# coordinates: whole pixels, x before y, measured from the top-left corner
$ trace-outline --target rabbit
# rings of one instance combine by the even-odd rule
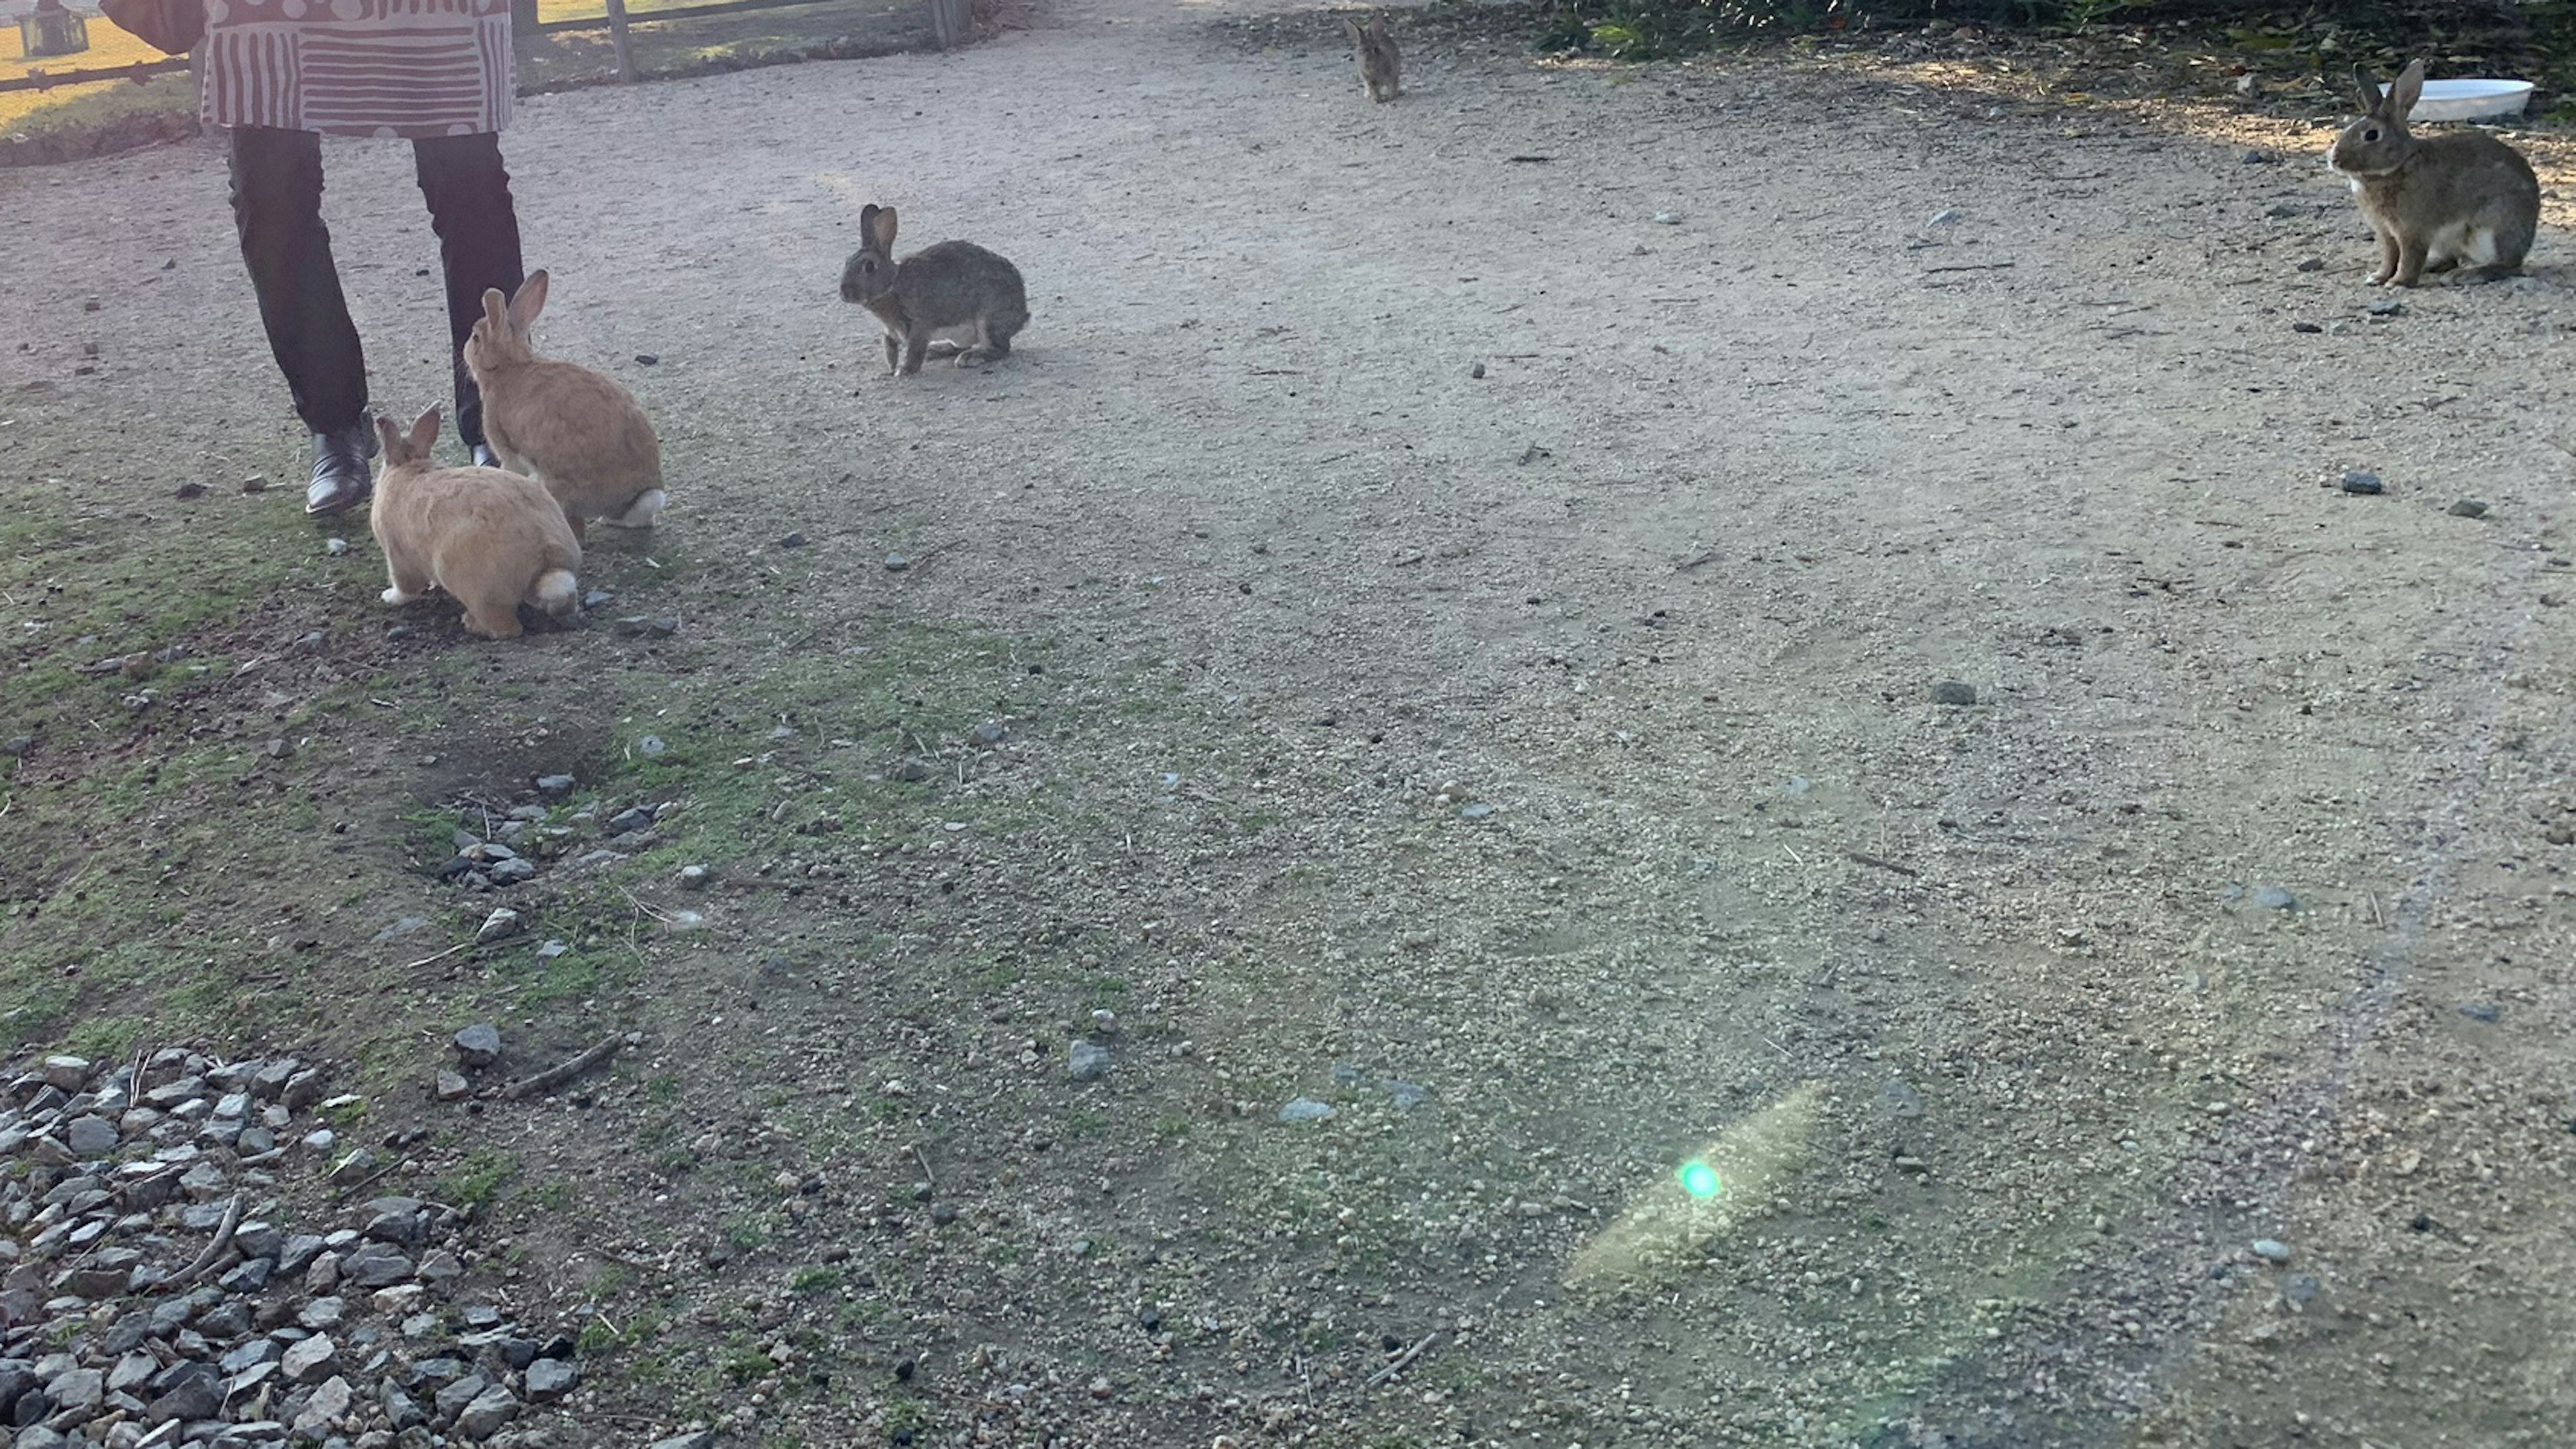
[[[1400,96],[1400,55],[1382,17],[1372,17],[1365,25],[1345,18],[1344,26],[1355,48],[1359,70],[1371,102],[1382,103]]]
[[[530,331],[544,304],[549,284],[547,271],[531,273],[507,303],[498,289],[485,290],[485,316],[474,324],[464,350],[466,363],[482,396],[484,435],[503,467],[539,480],[560,504],[578,538],[590,518],[629,528],[650,527],[667,504],[657,435],[639,403],[625,387],[597,370],[535,354]]]
[[[847,261],[839,287],[842,300],[866,307],[883,323],[889,372],[917,375],[934,339],[958,343],[956,366],[970,366],[1009,355],[1012,337],[1025,326],[1029,318],[1022,275],[1010,261],[969,241],[943,241],[895,261],[892,251],[898,225],[895,209],[871,204],[862,208],[863,246]]]
[[[2421,95],[2425,66],[2420,58],[2410,63],[2384,96],[2365,70],[2356,67],[2355,80],[2366,113],[2337,137],[2328,154],[2329,167],[2348,181],[2379,244],[2379,267],[2368,279],[2372,285],[2415,286],[2423,274],[2467,266],[2484,281],[2518,272],[2537,233],[2540,194],[2533,168],[2519,151],[2488,133],[2472,130],[2413,137],[2404,120]]]
[[[581,546],[560,505],[540,484],[520,474],[487,467],[435,467],[429,455],[440,428],[440,411],[433,406],[403,434],[388,417],[374,420],[383,444],[383,464],[370,507],[369,525],[387,562],[390,584],[381,597],[388,605],[403,606],[435,584],[463,603],[467,631],[490,638],[512,638],[523,633],[517,609],[524,602],[562,620],[577,609]]]

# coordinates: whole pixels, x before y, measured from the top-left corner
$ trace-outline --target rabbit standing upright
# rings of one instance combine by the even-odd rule
[[[1012,338],[1029,320],[1023,277],[1010,261],[972,242],[942,241],[897,261],[891,253],[898,229],[895,209],[871,204],[862,208],[863,247],[848,259],[839,287],[842,300],[866,307],[881,321],[889,370],[908,377],[918,373],[933,339],[959,343],[956,365],[964,368],[1009,355]]]
[[[2471,130],[2415,137],[2404,124],[2422,92],[2425,66],[2413,60],[2384,95],[2365,70],[2356,67],[2355,79],[2365,114],[2337,137],[2328,154],[2329,167],[2347,179],[2379,245],[2379,267],[2367,280],[2375,285],[2415,286],[2424,273],[2467,266],[2484,280],[2509,275],[2520,269],[2537,232],[2541,188],[2528,161],[2514,148],[2486,132]]]
[[[406,435],[385,417],[374,420],[383,444],[383,469],[375,487],[368,522],[387,563],[390,585],[382,597],[388,605],[403,606],[435,584],[464,605],[466,629],[484,637],[511,638],[523,632],[516,609],[524,602],[560,619],[576,611],[581,548],[561,507],[535,480],[519,474],[486,467],[439,468],[430,463],[430,450],[439,432],[440,414],[435,406],[419,416]]]
[[[497,289],[484,292],[485,317],[474,324],[463,355],[483,398],[485,435],[504,467],[539,480],[561,505],[577,536],[588,519],[598,518],[620,527],[650,527],[666,504],[658,437],[635,397],[612,377],[581,365],[539,356],[533,349],[532,326],[543,307],[550,282],[547,271],[531,273],[507,304]]]
[[[1359,70],[1371,102],[1383,103],[1400,95],[1400,55],[1382,16],[1374,16],[1365,24],[1345,19],[1344,26],[1355,48]]]

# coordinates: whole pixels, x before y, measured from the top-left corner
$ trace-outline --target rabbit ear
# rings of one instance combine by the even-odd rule
[[[867,240],[882,250],[890,252],[896,237],[897,215],[894,209],[871,204],[863,208],[862,219],[863,232]]]
[[[2384,93],[2380,85],[2365,66],[2356,64],[2352,72],[2355,96],[2360,103],[2362,115],[2376,115],[2381,108],[2384,98]]]
[[[2419,58],[2410,62],[2392,87],[2389,97],[2389,115],[2391,119],[2402,121],[2412,110],[2420,98],[2425,77],[2425,66],[2423,60]]]
[[[389,463],[393,461],[396,454],[400,451],[403,440],[393,421],[389,417],[378,415],[373,421]]]
[[[485,319],[495,331],[507,330],[508,325],[505,296],[499,289],[487,288],[483,295]]]
[[[432,406],[419,416],[410,427],[407,439],[411,452],[423,456],[428,456],[438,435],[441,419],[440,408]],[[385,423],[386,427],[390,430],[390,423]]]
[[[1364,41],[1366,33],[1362,26],[1359,22],[1345,17],[1343,22],[1346,32],[1355,44]]]
[[[524,332],[539,315],[545,303],[549,282],[549,273],[541,269],[528,275],[509,303],[507,315],[509,322],[514,329]]]

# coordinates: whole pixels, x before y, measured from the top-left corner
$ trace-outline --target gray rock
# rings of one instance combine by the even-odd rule
[[[1108,1074],[1113,1064],[1112,1055],[1108,1049],[1095,1043],[1077,1040],[1069,1049],[1067,1075],[1072,1081],[1087,1082],[1100,1080]]]
[[[338,1327],[345,1317],[345,1300],[334,1294],[313,1299],[297,1314],[297,1321],[304,1328],[319,1333]]]
[[[1925,1100],[1919,1091],[1904,1081],[1892,1079],[1882,1084],[1877,1099],[1880,1110],[1894,1116],[1909,1118],[1924,1115]]]
[[[297,1234],[286,1238],[277,1255],[278,1273],[291,1275],[303,1272],[321,1252],[324,1246],[324,1239],[316,1234]]]
[[[489,944],[515,934],[521,927],[521,918],[517,911],[506,908],[496,908],[488,916],[477,932],[475,939],[477,945]]]
[[[898,553],[889,553],[885,558],[883,566],[889,572],[903,572],[911,568],[911,560],[905,556]]]
[[[462,1100],[470,1094],[471,1088],[466,1078],[454,1071],[441,1071],[436,1074],[433,1085],[433,1093],[437,1101],[452,1102]]]
[[[2454,502],[2447,511],[2450,515],[2474,519],[2483,517],[2489,512],[2489,505],[2482,500],[2474,498],[2463,498]]]
[[[545,1404],[561,1399],[579,1383],[580,1374],[576,1366],[553,1359],[538,1359],[527,1366],[524,1382],[528,1398],[532,1403]]]
[[[650,828],[656,823],[656,811],[650,806],[638,805],[619,812],[610,818],[606,828],[608,833],[613,836],[639,832]]]
[[[500,1026],[493,1026],[487,1021],[479,1021],[456,1034],[456,1060],[472,1067],[487,1067],[500,1059]]]
[[[114,1152],[119,1145],[120,1136],[115,1125],[96,1115],[85,1115],[70,1122],[64,1129],[66,1145],[75,1156],[84,1159],[98,1158]]]
[[[202,1363],[185,1363],[162,1381],[160,1394],[149,1403],[145,1412],[146,1421],[156,1425],[174,1420],[193,1422],[213,1418],[224,1404],[224,1382],[214,1369]]]
[[[105,1374],[97,1368],[81,1368],[59,1375],[46,1384],[46,1392],[58,1411],[95,1409],[105,1396]]]
[[[289,1079],[280,1096],[280,1104],[290,1111],[301,1111],[313,1105],[321,1099],[324,1081],[321,1069],[314,1068],[299,1072]]]
[[[1007,725],[1000,721],[986,721],[973,726],[969,732],[969,738],[976,744],[990,746],[1001,742],[1007,737]]]
[[[69,1442],[63,1434],[43,1424],[33,1424],[19,1430],[13,1441],[13,1449],[65,1449]]]
[[[1328,1104],[1311,1098],[1299,1097],[1290,1101],[1279,1112],[1279,1120],[1284,1123],[1318,1122],[1329,1119],[1335,1115],[1335,1109]]]
[[[491,1380],[479,1371],[460,1377],[438,1388],[434,1395],[434,1410],[438,1419],[451,1420],[463,1413],[468,1406],[494,1386]]]
[[[1934,702],[1941,705],[1957,707],[1971,706],[1977,703],[1978,695],[1973,685],[1957,680],[1943,680],[1934,685],[1933,696]]]
[[[344,1377],[334,1376],[315,1389],[294,1421],[291,1432],[297,1437],[319,1439],[347,1415],[354,1400],[354,1392]]]
[[[218,1361],[218,1367],[226,1374],[236,1374],[257,1364],[276,1362],[281,1357],[283,1349],[273,1338],[261,1337],[246,1342],[226,1352]]]
[[[1429,1100],[1432,1094],[1426,1087],[1391,1079],[1379,1084],[1389,1093],[1392,1105],[1399,1111],[1410,1111]]]
[[[243,1295],[255,1294],[265,1287],[272,1273],[272,1260],[253,1258],[241,1262],[218,1279],[218,1286],[228,1293]]]
[[[284,1236],[273,1224],[260,1220],[253,1220],[239,1224],[233,1241],[246,1258],[276,1258],[283,1244]]]
[[[2254,1255],[2268,1262],[2287,1263],[2292,1255],[2291,1250],[2285,1243],[2271,1239],[2257,1239],[2251,1243],[2250,1248]]]
[[[693,1431],[655,1441],[648,1449],[714,1449],[717,1442],[716,1432],[711,1429]]]
[[[2275,886],[2266,885],[2257,887],[2252,893],[2252,903],[2261,909],[2292,910],[2298,905],[2294,895],[2285,889]]]
[[[494,862],[486,867],[484,873],[491,883],[497,886],[524,884],[538,876],[536,863],[522,856]]]
[[[534,784],[539,793],[550,798],[559,798],[569,794],[576,786],[576,778],[568,774],[554,774],[536,777]]]
[[[158,1359],[148,1353],[137,1351],[124,1354],[108,1372],[104,1381],[106,1390],[115,1393],[128,1393],[144,1387],[162,1370]]]
[[[371,1149],[359,1146],[337,1162],[328,1176],[333,1185],[347,1187],[366,1181],[378,1169],[381,1161]],[[316,1144],[318,1150],[326,1150],[332,1144],[327,1140]],[[324,1135],[317,1132],[308,1142]]]
[[[249,1305],[239,1300],[219,1305],[203,1313],[194,1327],[199,1334],[209,1339],[220,1341],[236,1338],[249,1330],[251,1323],[251,1311]]]
[[[344,1257],[339,1266],[341,1280],[369,1290],[408,1280],[413,1272],[413,1261],[398,1249],[386,1243],[370,1242]]]
[[[2495,1003],[2477,1001],[2460,1004],[2456,1009],[2461,1016],[2486,1024],[2496,1024],[2500,1019],[2500,1009]]]
[[[2347,472],[2341,477],[2340,488],[2344,493],[2359,495],[2378,495],[2384,492],[2383,482],[2378,475],[2362,472]]]
[[[397,1432],[428,1423],[428,1415],[416,1401],[390,1378],[382,1384],[381,1401],[386,1419]]]
[[[317,1334],[287,1347],[280,1361],[282,1371],[290,1382],[300,1385],[314,1384],[331,1375],[336,1369],[337,1346],[328,1334]]]

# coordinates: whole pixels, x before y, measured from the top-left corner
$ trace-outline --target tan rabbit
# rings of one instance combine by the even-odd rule
[[[576,610],[581,548],[561,508],[539,484],[521,475],[493,468],[432,466],[428,456],[440,429],[440,412],[434,407],[420,416],[405,435],[386,417],[374,420],[383,443],[383,466],[370,508],[370,527],[387,562],[391,585],[381,596],[388,605],[405,605],[434,585],[463,603],[468,632],[493,638],[512,638],[523,632],[516,609],[523,601],[561,619]]]
[[[2418,58],[2383,95],[2366,71],[2356,68],[2355,81],[2365,115],[2340,134],[2328,152],[2329,167],[2347,179],[2379,245],[2379,264],[2369,283],[2414,287],[2423,274],[2465,266],[2484,280],[2509,275],[2520,268],[2537,233],[2541,191],[2531,165],[2516,149],[2484,131],[2466,130],[2416,137],[2407,130],[2406,119],[2421,95],[2425,66]]]
[[[1353,44],[1364,85],[1372,102],[1382,103],[1400,96],[1400,55],[1382,16],[1372,17],[1365,25],[1345,18],[1345,28]]]
[[[545,302],[550,277],[539,269],[505,302],[497,288],[484,292],[485,317],[475,323],[463,354],[483,399],[485,436],[504,467],[539,480],[561,505],[577,536],[592,517],[620,527],[650,527],[666,504],[658,439],[640,404],[626,388],[597,370],[535,354],[530,331]]]

